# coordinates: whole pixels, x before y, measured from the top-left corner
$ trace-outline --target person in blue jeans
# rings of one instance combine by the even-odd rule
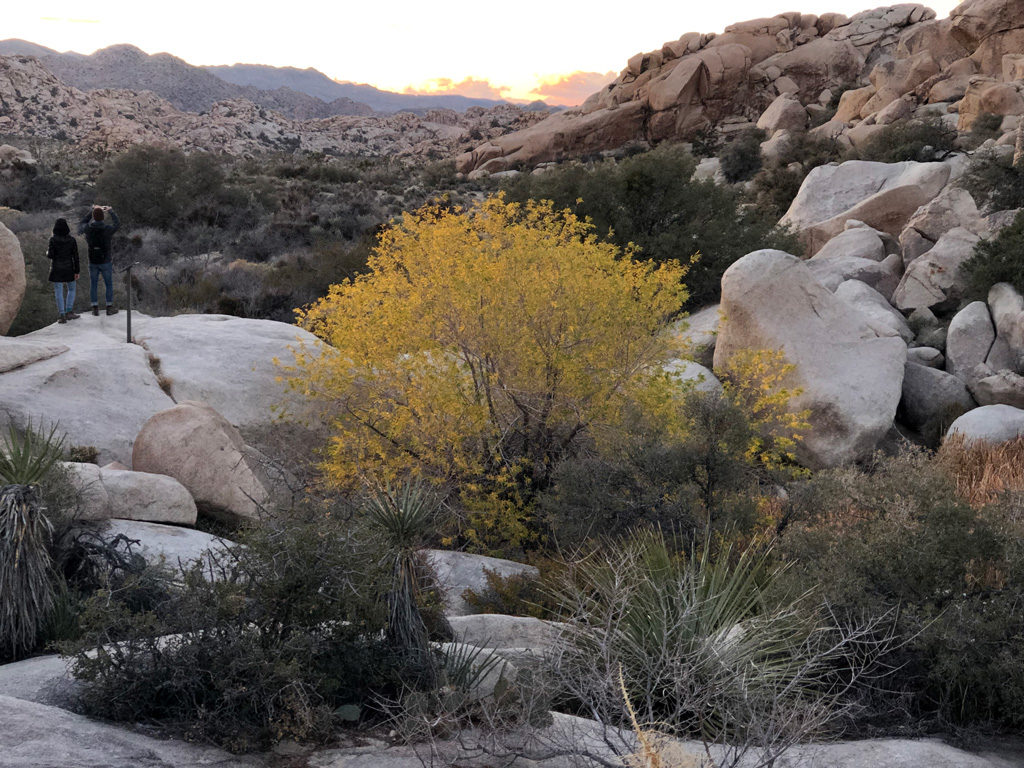
[[[84,234],[88,247],[90,278],[90,298],[93,315],[99,315],[98,298],[98,279],[102,274],[106,290],[105,299],[106,315],[116,314],[118,310],[113,306],[113,280],[111,250],[111,244],[114,233],[119,229],[120,224],[117,214],[108,206],[94,206],[79,224],[78,230],[79,234]],[[106,223],[105,218],[109,212],[111,223]]]
[[[58,218],[53,228],[53,234],[48,243],[47,256],[51,263],[48,280],[54,284],[54,290],[58,313],[58,323],[64,324],[69,320],[80,317],[73,310],[76,293],[76,282],[79,276],[79,258],[77,241],[70,234],[70,228],[65,218]]]

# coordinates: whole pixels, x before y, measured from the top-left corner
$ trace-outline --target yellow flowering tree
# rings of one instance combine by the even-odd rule
[[[674,262],[653,265],[596,238],[590,224],[546,202],[512,204],[496,196],[465,212],[428,207],[406,215],[381,237],[366,274],[331,287],[328,295],[298,315],[300,323],[330,345],[322,355],[308,349],[298,353],[291,384],[328,405],[334,429],[325,464],[329,479],[344,486],[368,474],[383,479],[412,474],[454,483],[486,493],[512,484],[519,494],[544,487],[558,462],[584,444],[595,444],[622,427],[627,410],[638,402],[665,402],[673,383],[661,366],[678,352],[663,326],[685,303],[684,268]]]

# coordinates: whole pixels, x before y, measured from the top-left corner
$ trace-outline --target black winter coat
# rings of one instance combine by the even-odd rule
[[[78,247],[75,237],[54,235],[50,238],[47,252],[47,256],[51,261],[51,267],[49,275],[49,282],[71,282],[75,280],[75,276],[80,273]]]

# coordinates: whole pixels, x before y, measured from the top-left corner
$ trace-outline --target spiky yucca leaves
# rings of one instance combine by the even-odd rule
[[[50,522],[41,511],[37,487],[25,485],[8,485],[0,488],[0,658],[12,659],[33,648],[52,606],[54,586],[48,548],[52,531]]]
[[[429,680],[433,680],[435,676],[427,630],[417,603],[417,595],[420,589],[416,568],[416,553],[422,548],[435,517],[438,503],[425,487],[417,483],[405,482],[396,488],[388,484],[378,489],[369,499],[365,509],[371,523],[383,540],[393,561],[392,589],[388,592],[388,614],[387,635],[394,648],[418,662]]]
[[[62,455],[64,436],[58,436],[56,424],[47,432],[30,428],[20,431],[11,423],[4,445],[0,449],[0,485],[37,485],[47,476]]]
[[[770,606],[763,595],[778,573],[765,551],[723,552],[690,557],[683,555],[659,532],[642,532],[618,546],[606,548],[573,567],[556,588],[567,622],[552,658],[552,671],[562,690],[603,723],[654,730],[674,738],[697,738],[714,749],[716,766],[736,765],[743,757],[752,766],[767,766],[790,744],[823,729],[843,713],[844,695],[863,673],[877,627],[843,634],[827,614],[799,601],[784,606]]]

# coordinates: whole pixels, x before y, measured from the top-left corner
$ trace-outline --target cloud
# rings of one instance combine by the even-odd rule
[[[542,78],[540,82],[533,90],[533,95],[553,105],[574,106],[582,103],[588,97],[615,79],[617,75],[614,71],[605,73],[577,71],[572,73]]]
[[[410,86],[406,87],[404,92],[408,94],[429,95],[460,95],[472,98],[481,98],[498,100],[506,98],[502,95],[510,89],[506,86],[495,86],[489,80],[472,77],[468,77],[458,83],[449,78],[436,78],[428,81],[417,87]]]

